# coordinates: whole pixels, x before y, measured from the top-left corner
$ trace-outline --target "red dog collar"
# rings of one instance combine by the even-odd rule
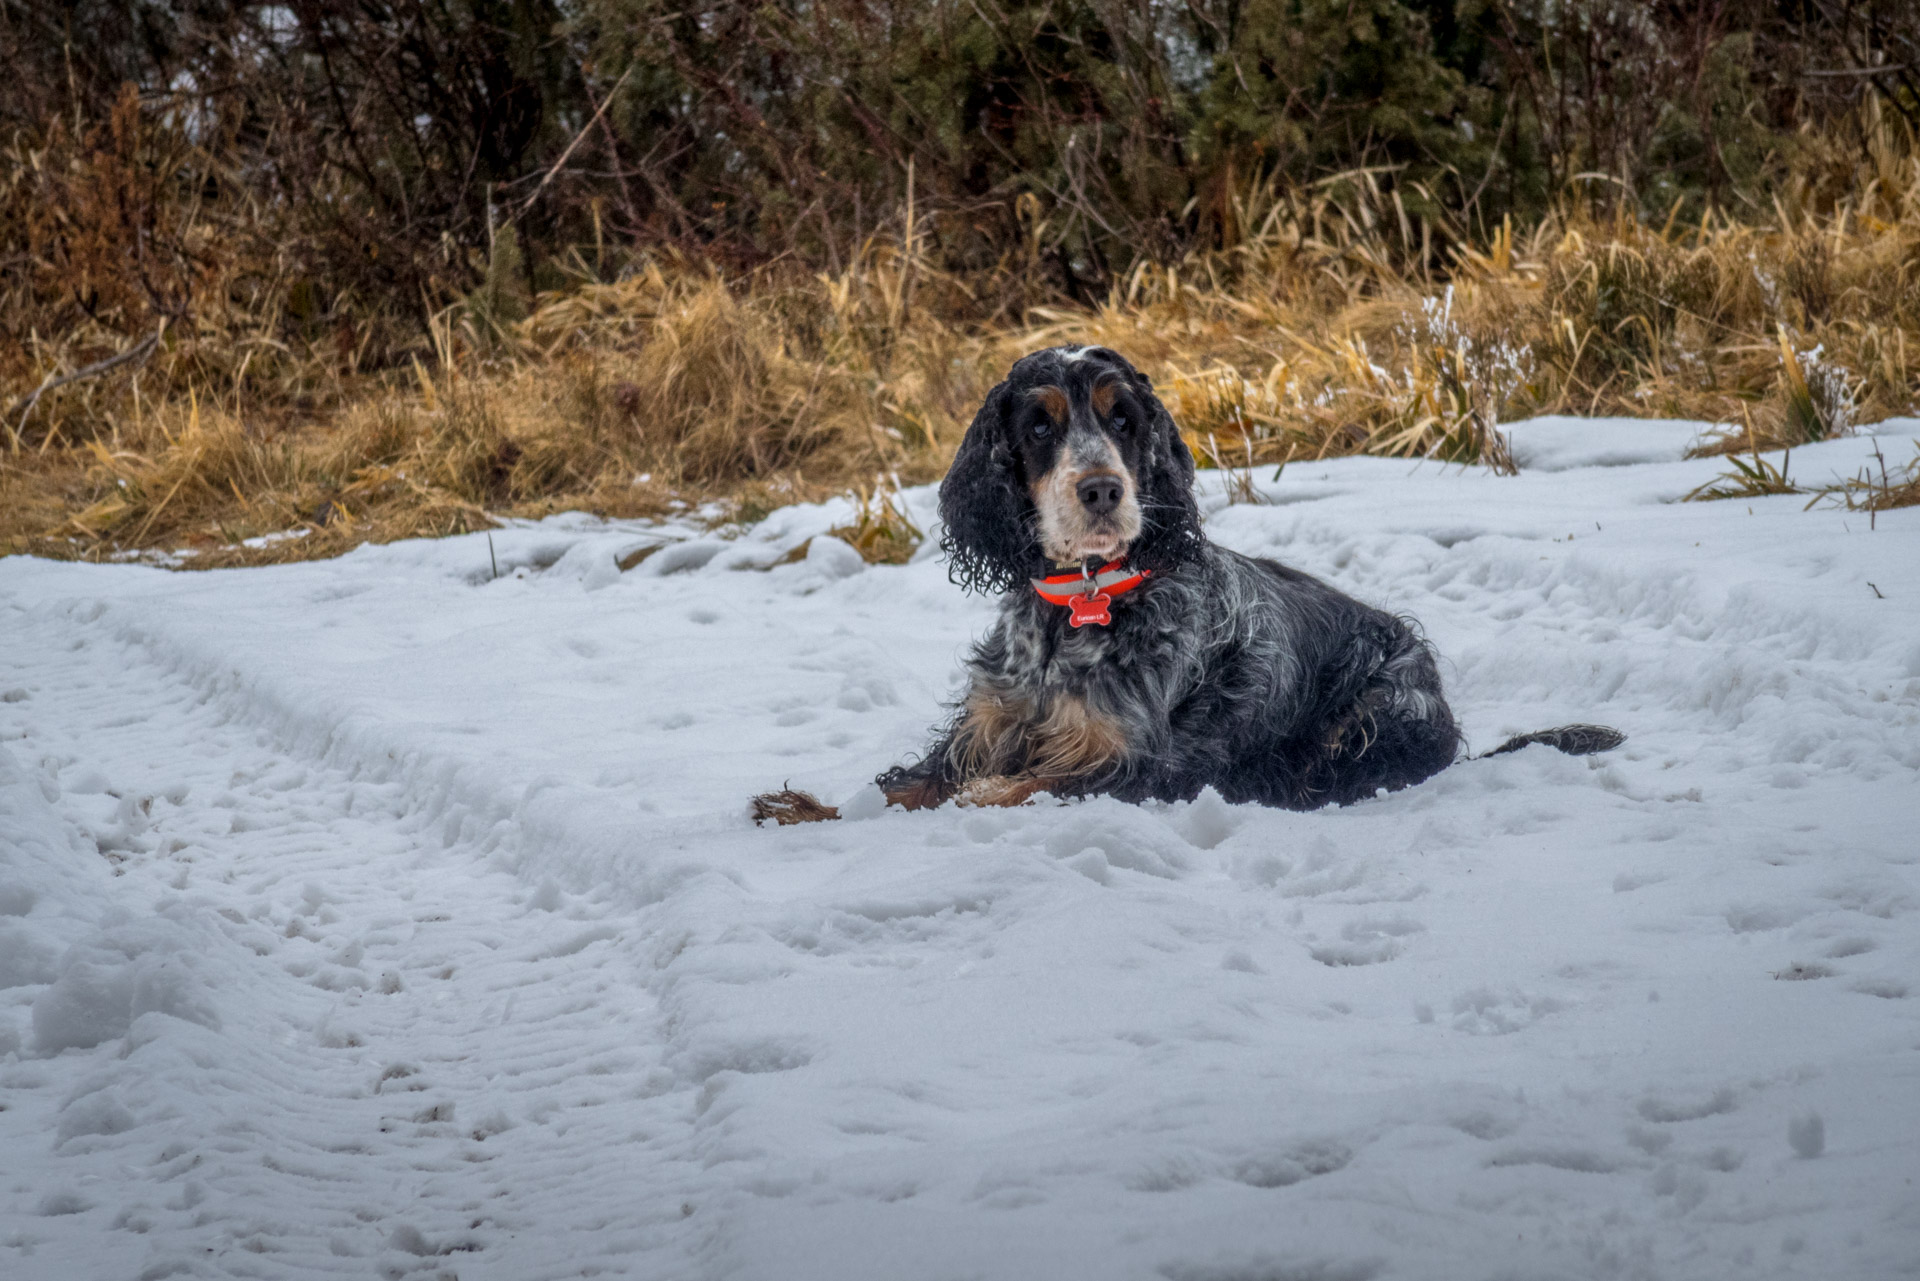
[[[1116,559],[1105,564],[1097,574],[1090,574],[1084,569],[1078,574],[1056,575],[1030,581],[1037,594],[1050,603],[1071,608],[1070,625],[1075,629],[1089,624],[1105,626],[1112,622],[1108,606],[1112,598],[1138,587],[1152,571],[1129,572],[1122,560]]]

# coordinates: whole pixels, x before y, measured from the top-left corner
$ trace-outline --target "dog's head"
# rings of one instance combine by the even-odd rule
[[[1125,557],[1134,568],[1163,572],[1191,559],[1203,543],[1192,493],[1194,461],[1168,412],[1153,393],[1150,380],[1115,352],[1101,347],[1058,347],[1029,354],[1014,365],[1006,380],[992,390],[970,426],[939,493],[952,579],[971,590],[1006,591],[1057,566]]]

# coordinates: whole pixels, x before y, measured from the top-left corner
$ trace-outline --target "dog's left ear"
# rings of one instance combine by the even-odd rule
[[[940,509],[945,531],[940,544],[948,558],[950,579],[967,590],[993,594],[1011,590],[1045,568],[1034,529],[1033,505],[1018,480],[1016,460],[1005,419],[1013,399],[1011,381],[998,384],[984,401],[967,432],[940,489]]]
[[[1146,375],[1138,374],[1138,395],[1148,404],[1151,423],[1150,439],[1142,460],[1141,491],[1143,530],[1130,551],[1129,560],[1134,567],[1164,572],[1196,559],[1205,545],[1200,513],[1193,492],[1195,461],[1171,415],[1151,391]]]

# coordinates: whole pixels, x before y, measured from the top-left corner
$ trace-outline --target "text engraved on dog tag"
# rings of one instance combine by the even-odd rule
[[[1097,592],[1086,595],[1073,597],[1070,602],[1070,625],[1076,629],[1089,624],[1104,626],[1110,624],[1111,618],[1108,608],[1111,598],[1106,592]]]

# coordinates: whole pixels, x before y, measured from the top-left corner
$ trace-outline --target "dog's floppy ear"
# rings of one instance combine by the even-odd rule
[[[1143,529],[1129,550],[1128,560],[1131,567],[1165,572],[1196,559],[1205,545],[1200,514],[1193,492],[1195,462],[1172,416],[1152,390],[1151,378],[1117,353],[1104,348],[1094,349],[1100,357],[1119,368],[1148,412],[1150,426],[1138,473]]]
[[[1138,375],[1137,393],[1149,406],[1152,433],[1141,463],[1140,490],[1143,528],[1128,557],[1132,567],[1164,572],[1196,559],[1205,545],[1200,514],[1193,492],[1195,462],[1171,414],[1152,393],[1144,375]]]
[[[1043,571],[1029,498],[1018,481],[1016,460],[1005,419],[1014,398],[1010,380],[993,388],[975,417],[940,488],[940,510],[945,529],[940,545],[948,557],[950,579],[970,592],[995,593],[1011,590],[1039,569]]]

